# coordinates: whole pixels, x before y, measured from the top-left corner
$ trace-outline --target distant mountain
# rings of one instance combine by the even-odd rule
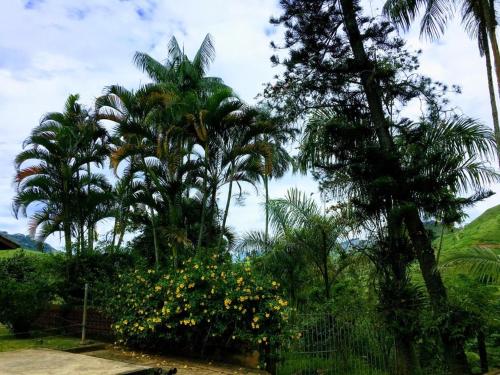
[[[40,244],[35,241],[29,237],[29,236],[17,233],[18,234],[10,234],[4,231],[0,231],[0,234],[10,239],[20,245],[21,248],[26,249],[37,251],[40,251]],[[44,242],[42,251],[45,253],[52,253],[58,251],[50,245]]]

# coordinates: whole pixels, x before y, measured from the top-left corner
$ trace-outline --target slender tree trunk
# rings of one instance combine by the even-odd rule
[[[200,225],[197,244],[197,249],[198,251],[201,247],[203,236],[205,223],[206,209],[206,201],[208,197],[208,191],[207,193],[208,185],[208,149],[206,144],[204,148],[205,150],[205,163],[206,163],[204,180],[203,182],[202,203],[202,207]]]
[[[268,208],[269,200],[269,189],[268,185],[269,181],[269,178],[267,173],[265,173],[264,176],[265,197],[265,235],[264,239],[266,244],[268,243],[269,233],[269,206]]]
[[[154,211],[151,207],[150,209],[151,221],[152,226],[153,238],[154,248],[155,262],[155,266],[156,270],[158,270],[160,265],[159,256],[158,242],[157,237],[156,228]]]
[[[441,225],[441,230],[439,243],[436,258],[436,265],[438,266],[439,264],[441,251],[442,249],[442,245],[444,237],[444,222],[442,222]]]
[[[120,232],[118,242],[116,247],[118,251],[119,250],[123,241],[124,236],[125,232],[125,230],[122,226],[122,228],[120,228]]]
[[[434,250],[428,237],[424,226],[416,210],[412,209],[406,216],[406,222],[409,235],[412,242],[417,252],[417,256],[426,287],[428,291],[434,311],[439,316],[444,316],[449,314],[449,307],[448,303],[447,292],[437,267]],[[452,375],[471,374],[463,346],[463,342],[455,338],[453,334],[445,327],[441,327],[440,332],[443,344],[444,354]]]
[[[500,129],[496,99],[495,90],[493,80],[492,68],[491,57],[487,35],[485,30],[481,30],[482,40],[484,48],[485,60],[486,64],[487,78],[489,93],[493,124],[495,138],[497,146],[497,155],[499,166],[500,164]]]
[[[233,183],[232,179],[229,183],[228,193],[225,210],[224,212],[222,224],[221,228],[221,232],[219,237],[218,246],[218,250],[220,251],[221,246],[224,233],[230,205],[232,193],[232,187]],[[232,174],[231,173],[231,178],[232,178]]]
[[[71,228],[70,224],[66,219],[63,225],[65,242],[65,248],[66,254],[69,258],[72,254],[72,250],[71,235]]]
[[[93,251],[94,235],[94,231],[93,224],[90,219],[89,217],[87,220],[87,231],[88,251],[91,252]],[[87,163],[87,173],[89,180],[90,178],[91,168],[90,163]],[[89,197],[90,195],[90,180],[87,185],[87,193]]]
[[[328,270],[328,258],[329,252],[327,247],[326,238],[325,239],[326,234],[322,230],[322,237],[323,255],[323,259],[322,259],[324,271],[323,275],[325,290],[325,296],[327,301],[330,300],[330,284]]]
[[[488,36],[490,40],[492,49],[498,88],[500,92],[500,55],[496,33],[496,22],[495,15],[494,2],[486,0],[481,0],[482,8],[484,12],[485,20]],[[485,45],[485,51],[487,48],[488,44]]]
[[[384,112],[380,92],[380,88],[374,77],[374,66],[367,56],[356,18],[356,12],[353,0],[340,0],[346,30],[355,61],[360,70],[360,76],[376,134],[382,149],[394,159],[387,160],[393,164],[394,178],[398,179],[401,175],[401,167],[398,160],[393,157],[397,154]],[[441,317],[448,313],[449,308],[447,294],[440,275],[436,267],[436,263],[432,246],[416,208],[409,208],[406,220],[408,231],[416,251],[420,266],[433,307],[435,313]],[[441,327],[441,337],[447,363],[452,375],[458,375],[471,374],[462,342],[450,334],[445,328]],[[404,183],[402,185],[402,194],[404,194]],[[403,196],[402,200],[411,201]]]
[[[205,223],[206,209],[206,205],[207,195],[206,191],[207,187],[207,184],[206,179],[204,183],[204,188],[202,200],[201,216],[200,223],[197,246],[198,251],[201,247],[203,236]]]
[[[484,332],[481,329],[477,334],[477,338],[478,352],[480,359],[480,364],[481,372],[485,374],[489,371],[489,366],[488,362],[486,344],[486,340]]]
[[[115,217],[115,222],[114,222],[112,238],[111,245],[111,251],[114,252],[115,252],[116,248],[115,249],[115,244],[117,232],[117,220]]]

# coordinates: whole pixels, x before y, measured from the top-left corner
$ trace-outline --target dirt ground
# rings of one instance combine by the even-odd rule
[[[245,368],[240,366],[231,365],[208,361],[194,360],[184,358],[165,356],[153,355],[132,351],[110,345],[106,349],[89,352],[83,354],[101,358],[115,360],[133,364],[156,367],[160,367],[165,370],[177,368],[177,374],[182,375],[203,375],[226,374],[241,374],[264,375],[268,372]]]

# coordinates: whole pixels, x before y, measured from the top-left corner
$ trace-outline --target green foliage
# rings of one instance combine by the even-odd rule
[[[22,248],[26,250],[41,251],[47,253],[51,253],[56,251],[52,246],[46,243],[41,244],[36,242],[29,236],[18,233],[14,234],[10,234],[4,231],[0,231],[0,235],[11,239]]]
[[[105,306],[110,295],[111,295],[114,283],[117,281],[119,273],[126,272],[132,268],[134,264],[141,265],[142,259],[136,259],[130,254],[121,252],[115,253],[92,252],[73,257],[68,257],[61,254],[48,256],[45,260],[45,266],[46,272],[50,275],[53,280],[53,286],[60,303],[67,305],[81,306],[83,302],[84,287],[87,282],[90,287],[90,302],[94,307],[101,308]]]
[[[3,258],[8,258],[13,257],[20,254],[23,254],[31,256],[43,256],[46,254],[39,251],[30,250],[26,249],[15,249],[13,250],[1,250],[0,253],[0,259]]]
[[[53,294],[52,285],[49,278],[45,277],[39,258],[30,256],[21,253],[13,257],[0,259],[0,307],[0,323],[7,325],[15,334],[23,334],[30,330],[33,321],[48,305]]]
[[[113,327],[120,341],[132,345],[170,348],[198,354],[217,348],[246,348],[260,346],[265,347],[271,337],[279,333],[282,322],[288,318],[287,303],[281,296],[279,285],[268,278],[257,278],[248,264],[234,264],[228,259],[216,254],[212,256],[189,258],[181,264],[179,269],[171,272],[140,269],[122,275],[109,304],[110,311],[116,322]]]
[[[500,226],[500,205],[488,209],[474,220],[460,229],[455,229],[444,234],[443,238],[442,251],[443,255],[449,252],[467,250],[472,248],[483,247],[494,249],[500,248],[500,233],[498,229]]]

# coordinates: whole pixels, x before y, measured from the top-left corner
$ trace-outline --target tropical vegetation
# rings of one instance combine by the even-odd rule
[[[260,364],[273,373],[340,373],[416,375],[427,373],[459,375],[484,372],[500,364],[499,281],[498,208],[458,231],[468,209],[494,194],[489,187],[500,180],[497,168],[498,128],[491,56],[497,65],[494,4],[463,1],[463,25],[477,40],[486,58],[494,128],[457,111],[448,96],[461,90],[420,74],[419,54],[409,50],[395,27],[407,28],[420,10],[424,10],[421,32],[434,38],[440,35],[456,3],[387,0],[384,17],[367,17],[357,0],[281,0],[282,13],[270,22],[285,30],[283,41],[272,44],[279,52],[270,60],[282,70],[265,88],[257,105],[248,104],[220,78],[207,75],[216,50],[209,34],[191,59],[174,37],[169,41],[167,58],[160,61],[145,53],[135,53],[133,62],[147,77],[147,82],[135,88],[108,85],[90,107],[83,106],[76,94],[69,96],[61,112],[47,112],[26,139],[16,159],[14,214],[29,216],[29,233],[41,243],[57,232],[64,238],[64,253],[39,258],[20,255],[0,260],[0,291],[17,303],[0,313],[0,322],[18,332],[31,329],[20,324],[29,321],[50,303],[80,305],[85,284],[92,285],[92,305],[108,314],[117,343],[149,350],[167,350],[205,356],[236,351],[260,351]],[[262,194],[262,228],[239,234],[230,226],[232,204],[242,202],[248,188]],[[311,174],[320,186],[321,202],[295,187],[274,198],[269,191],[274,180],[293,173]]]

